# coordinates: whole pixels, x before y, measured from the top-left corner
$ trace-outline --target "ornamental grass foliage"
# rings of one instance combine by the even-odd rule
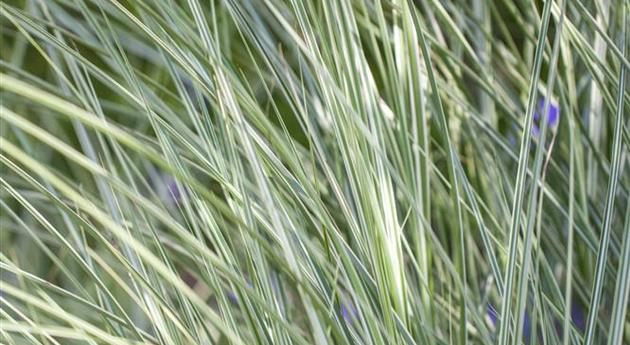
[[[630,56],[630,0],[449,1],[409,0],[1,0],[2,39],[0,53],[0,279],[0,344],[226,345],[281,344],[441,345],[446,344],[630,344],[629,294],[630,290]]]

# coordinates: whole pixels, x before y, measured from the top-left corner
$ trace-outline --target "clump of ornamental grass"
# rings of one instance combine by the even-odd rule
[[[630,344],[629,300],[630,286],[630,181],[629,4],[628,0],[464,1],[406,0],[10,0],[0,3],[2,34],[0,54],[0,198],[0,344],[371,344],[598,344]]]

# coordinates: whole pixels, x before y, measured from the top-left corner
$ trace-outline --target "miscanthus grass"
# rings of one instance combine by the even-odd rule
[[[0,344],[235,344],[430,344],[630,344],[630,183],[629,0],[549,0],[545,1],[327,0],[3,0],[0,6],[2,37],[0,53],[0,226]]]

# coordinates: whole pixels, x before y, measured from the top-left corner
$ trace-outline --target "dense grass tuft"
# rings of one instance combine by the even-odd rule
[[[484,1],[386,0],[3,0],[0,6],[2,37],[0,56],[0,196],[0,344],[242,344],[408,344],[593,344],[630,345],[630,185],[629,0]]]

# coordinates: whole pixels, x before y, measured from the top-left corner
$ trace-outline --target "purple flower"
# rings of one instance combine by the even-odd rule
[[[166,205],[173,206],[178,204],[182,201],[183,195],[183,190],[181,186],[173,176],[164,173],[153,177],[153,182],[160,198]]]
[[[181,192],[179,186],[177,182],[174,178],[171,178],[167,180],[167,187],[168,193],[171,199],[172,200],[177,203],[181,200]]]
[[[531,339],[531,320],[529,315],[527,311],[524,312],[523,329],[523,336],[525,343],[529,343]],[[487,316],[492,325],[496,327],[497,323],[499,320],[498,314],[495,308],[490,304],[488,304],[487,311]]]
[[[234,292],[230,291],[227,294],[228,300],[234,304],[238,304],[238,298],[236,294]]]
[[[356,319],[357,315],[357,310],[352,302],[353,301],[348,300],[347,302],[342,302],[341,305],[340,309],[342,316],[346,323],[351,323]]]
[[[496,326],[498,319],[498,314],[495,308],[490,304],[488,304],[487,309],[487,315],[490,321],[493,326]]]
[[[237,295],[234,291],[229,291],[228,290],[227,295],[228,300],[234,304],[238,304],[239,303],[239,299]],[[249,282],[247,282],[247,288],[252,289],[253,287],[253,285]]]
[[[525,310],[524,314],[523,327],[523,336],[525,340],[525,343],[529,343],[531,339],[532,328],[531,321],[529,314]]]
[[[574,301],[571,307],[570,317],[573,324],[576,329],[581,332],[584,332],[586,324],[586,315],[583,308],[579,303]],[[563,332],[564,318],[556,318],[554,321],[556,329],[558,335],[562,335]]]
[[[548,127],[553,129],[557,124],[559,120],[560,111],[558,106],[549,99],[548,111],[545,117]],[[545,102],[546,98],[541,98],[538,103],[537,109],[534,113],[534,123],[532,129],[532,134],[537,138],[540,134],[540,127],[541,114],[544,113]]]
[[[546,98],[543,97],[539,100],[536,111],[534,112],[533,119],[534,121],[532,129],[532,134],[535,138],[539,138],[541,129],[540,126],[541,116],[544,112],[545,102]],[[560,114],[560,110],[557,104],[555,104],[551,101],[549,101],[548,109],[546,119],[548,127],[552,130],[555,130],[559,121]],[[518,126],[513,123],[512,128],[513,132],[508,135],[508,141],[510,146],[514,147],[518,144],[516,138],[518,137],[520,132]]]
[[[571,318],[576,328],[583,332],[585,329],[586,323],[585,314],[583,309],[579,304],[575,303],[572,305],[571,312]]]

